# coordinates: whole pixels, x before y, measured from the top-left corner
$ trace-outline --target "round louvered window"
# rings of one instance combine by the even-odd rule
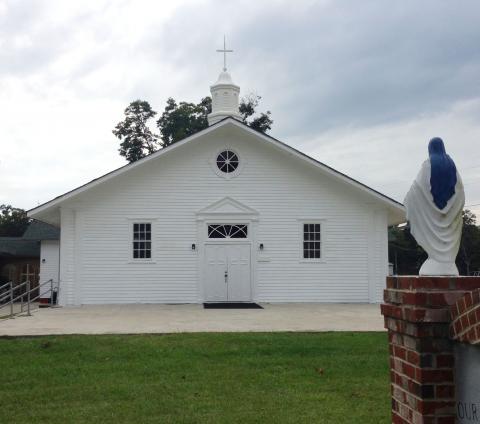
[[[236,153],[230,150],[225,150],[218,154],[217,159],[216,157],[216,162],[218,169],[224,173],[229,174],[235,172],[239,165],[239,159]]]

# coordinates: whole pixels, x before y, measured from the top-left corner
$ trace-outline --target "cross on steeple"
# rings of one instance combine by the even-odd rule
[[[223,52],[224,56],[224,64],[223,71],[225,71],[227,70],[226,61],[227,58],[226,53],[231,52],[233,52],[233,50],[228,50],[226,49],[226,45],[225,34],[224,36],[224,44],[223,49],[218,49],[215,51],[219,52]]]

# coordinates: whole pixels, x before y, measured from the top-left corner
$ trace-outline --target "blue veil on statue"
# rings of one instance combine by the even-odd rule
[[[457,170],[454,162],[446,152],[442,138],[435,137],[429,141],[428,149],[431,167],[431,174],[430,179],[431,191],[435,205],[440,209],[442,209],[446,206],[448,201],[455,193],[455,188],[457,181]]]

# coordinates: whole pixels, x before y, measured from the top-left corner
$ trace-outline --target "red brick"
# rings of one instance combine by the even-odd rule
[[[400,346],[393,346],[393,354],[394,356],[403,360],[407,359],[406,358],[406,352],[407,352],[405,348]]]
[[[456,289],[461,290],[467,290],[471,291],[479,288],[480,286],[480,277],[460,277],[462,278],[457,278],[455,279],[455,283]]]
[[[392,413],[392,424],[409,424],[408,421],[404,420],[401,416],[396,413]]]
[[[471,291],[470,293],[467,293],[464,298],[465,298],[465,305],[467,310],[471,308],[473,305],[473,299]]]
[[[448,309],[447,308],[443,308],[441,309],[427,309],[425,313],[425,316],[424,321],[427,322],[442,322],[442,323],[446,322],[450,323],[450,314]]]
[[[457,302],[454,302],[450,307],[450,311],[452,320],[456,319],[459,314],[459,312]]]
[[[407,276],[388,278],[384,304],[381,308],[388,334],[391,358],[392,402],[392,424],[454,424],[454,387],[453,372],[454,360],[452,339],[464,340],[467,335],[469,339],[480,343],[480,278],[466,277],[428,277]],[[473,292],[469,295],[466,290]]]
[[[416,372],[417,368],[405,362],[403,363],[402,364],[402,372],[408,377],[414,379],[416,378]]]
[[[403,292],[402,300],[402,304],[411,305],[418,305],[423,306],[427,305],[427,294],[423,292]]]
[[[424,369],[416,368],[416,380],[421,383],[434,383],[449,382],[453,382],[453,370],[449,370],[445,369],[441,370],[433,369]]]
[[[455,394],[455,386],[453,385],[439,385],[435,386],[435,395],[437,399],[445,398],[452,399],[454,398]]]
[[[476,322],[480,322],[480,307],[477,307],[475,310],[476,318]]]
[[[399,305],[382,304],[381,307],[381,313],[386,317],[390,317],[400,319],[402,319],[402,307],[398,306]]]
[[[461,319],[458,319],[453,323],[454,325],[455,334],[457,335],[461,333],[463,329],[461,321]]]
[[[436,364],[437,368],[452,368],[454,364],[454,356],[451,354],[440,354],[436,355]]]
[[[420,365],[420,356],[418,352],[413,351],[409,350],[410,351],[406,351],[406,359],[409,363],[413,365],[418,366]]]
[[[460,318],[464,332],[467,328],[468,330],[469,325],[468,318],[467,314],[463,314]]]
[[[472,326],[476,323],[476,317],[475,310],[470,310],[468,313],[468,315],[469,325]]]
[[[420,322],[424,321],[427,310],[423,308],[417,307],[410,308],[406,307],[403,310],[403,317],[406,321],[415,322]]]
[[[391,288],[395,288],[395,278],[391,277],[392,276],[387,276],[386,279],[386,285],[387,289]]]
[[[476,305],[480,304],[480,289],[477,289],[472,292],[472,294],[473,304]]]
[[[446,299],[445,293],[441,292],[437,293],[429,293],[428,296],[428,305],[432,307],[441,307],[448,306],[449,304]]]
[[[455,401],[421,401],[421,399],[418,403],[418,411],[423,414],[428,415],[437,414],[441,415],[450,414],[454,413],[454,409]]]

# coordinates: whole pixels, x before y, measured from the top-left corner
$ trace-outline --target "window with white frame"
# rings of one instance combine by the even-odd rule
[[[151,228],[151,223],[133,223],[133,259],[151,259],[151,243],[152,239]]]
[[[321,223],[303,223],[303,259],[321,259]]]

